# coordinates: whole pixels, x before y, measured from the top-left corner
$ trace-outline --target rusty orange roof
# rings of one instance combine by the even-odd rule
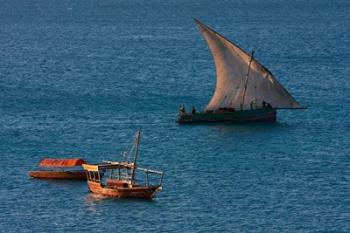
[[[39,165],[43,167],[69,167],[80,166],[85,163],[86,163],[83,159],[77,158],[55,159],[57,158],[46,158],[41,160]]]

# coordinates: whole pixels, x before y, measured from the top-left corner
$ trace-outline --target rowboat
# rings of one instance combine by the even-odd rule
[[[81,164],[87,163],[83,159],[77,158],[67,158],[63,159],[53,158],[45,158],[40,161],[38,170],[29,171],[29,176],[33,178],[44,179],[56,179],[79,180],[85,180],[86,178],[85,172],[81,168]]]

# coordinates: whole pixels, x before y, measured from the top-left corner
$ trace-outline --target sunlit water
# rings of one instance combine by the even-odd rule
[[[350,2],[346,0],[330,1],[283,1],[275,0],[257,1],[179,1],[59,0],[42,1],[2,0],[0,10],[0,224],[2,232],[196,232],[350,232],[350,159],[349,155],[350,105],[349,97],[350,49]],[[176,125],[175,118],[179,104],[204,108],[215,88],[215,70],[211,55],[191,17],[197,17],[249,51],[254,49],[256,58],[269,68],[302,105],[309,107],[306,111],[280,111],[277,124],[233,125],[221,124],[209,125]],[[130,145],[137,128],[144,130],[139,161],[143,166],[165,171],[164,188],[154,201],[121,200],[107,199],[89,193],[85,182],[57,182],[28,179],[27,173],[44,156],[69,157],[82,157],[91,162],[120,159],[119,153]]]

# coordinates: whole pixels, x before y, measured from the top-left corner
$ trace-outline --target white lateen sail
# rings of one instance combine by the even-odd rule
[[[264,102],[271,104],[273,108],[301,108],[300,105],[276,79],[273,74],[250,55],[218,33],[197,20],[195,20],[198,27],[202,33],[212,53],[216,67],[217,82],[215,92],[205,110],[209,111],[221,108],[249,109],[252,103],[261,108]]]

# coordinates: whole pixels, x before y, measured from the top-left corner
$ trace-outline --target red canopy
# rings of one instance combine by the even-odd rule
[[[41,160],[39,165],[43,167],[69,167],[80,166],[85,163],[86,163],[83,159],[77,158],[56,159],[54,159],[56,158],[46,158],[42,160]]]

